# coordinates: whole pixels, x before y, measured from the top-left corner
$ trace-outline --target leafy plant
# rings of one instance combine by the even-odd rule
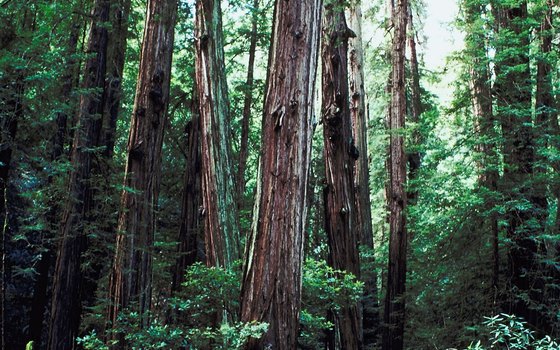
[[[467,350],[505,349],[523,349],[546,350],[556,350],[560,349],[560,344],[549,336],[538,339],[535,336],[535,332],[529,329],[524,321],[516,316],[502,313],[493,317],[486,317],[486,321],[483,322],[483,326],[487,330],[489,337],[488,346],[479,340],[470,344]]]

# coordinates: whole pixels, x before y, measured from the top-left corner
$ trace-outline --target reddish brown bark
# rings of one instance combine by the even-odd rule
[[[371,205],[369,181],[369,157],[367,143],[367,129],[366,96],[364,84],[364,54],[362,44],[362,14],[360,1],[353,1],[348,10],[348,24],[350,28],[357,35],[349,40],[349,83],[351,99],[350,105],[354,139],[356,147],[360,155],[354,166],[354,189],[356,197],[356,229],[359,233],[360,245],[372,251],[374,250],[372,223]],[[364,296],[362,300],[362,327],[364,348],[373,346],[377,341],[380,323],[377,284],[377,273],[373,270],[364,270],[363,265],[372,266],[374,258],[367,258],[362,263],[361,278],[364,283]]]
[[[409,7],[409,14],[408,25],[409,27],[408,44],[410,51],[410,89],[411,93],[410,100],[410,122],[416,125],[416,128],[413,130],[410,144],[412,151],[408,152],[407,156],[409,181],[413,187],[407,191],[407,200],[409,205],[415,205],[418,195],[418,190],[414,183],[418,178],[418,174],[421,163],[421,155],[419,149],[421,143],[420,134],[417,126],[420,121],[420,117],[423,112],[422,109],[419,67],[417,53],[415,35],[416,35],[413,24],[413,16],[412,11]]]
[[[181,214],[181,223],[179,235],[179,241],[178,252],[180,255],[176,262],[173,273],[172,287],[172,291],[177,291],[184,280],[184,274],[187,267],[201,260],[202,250],[198,247],[205,240],[201,233],[203,228],[202,224],[201,207],[202,203],[201,172],[200,131],[200,121],[198,100],[197,102],[196,96],[192,103],[191,109],[192,113],[191,119],[187,124],[185,132],[188,138],[187,164],[184,179],[184,183]],[[196,89],[193,89],[193,95],[197,94]]]
[[[128,18],[131,7],[131,0],[120,0],[115,2],[111,18],[110,17],[112,32],[111,30],[108,46],[108,75],[106,85],[106,91],[107,97],[105,101],[104,112],[104,125],[102,145],[105,146],[104,155],[109,158],[113,155],[117,122],[121,105],[121,98],[123,74],[125,59],[128,29]]]
[[[261,339],[249,341],[245,349],[258,350],[268,347],[279,350],[296,348],[301,297],[301,276],[304,230],[307,213],[307,195],[311,142],[311,132],[314,96],[314,82],[316,74],[321,17],[321,0],[276,0],[272,41],[270,52],[268,78],[263,117],[262,150],[258,188],[256,199],[253,228],[248,238],[242,290],[242,322],[256,321],[269,323],[269,330]]]
[[[103,104],[103,94],[96,91],[81,95],[78,126],[75,132],[71,159],[73,167],[69,182],[68,197],[60,225],[59,234],[60,240],[54,273],[53,292],[48,344],[47,349],[72,349],[80,324],[82,292],[81,256],[87,246],[87,233],[86,224],[92,220],[93,198],[93,189],[90,182],[91,176],[95,171],[95,161],[93,149],[98,146],[101,126],[100,120]],[[106,66],[107,30],[103,23],[108,20],[110,7],[109,0],[97,0],[94,5],[87,51],[93,55],[86,61],[82,88],[103,91]]]
[[[407,198],[405,189],[406,183],[406,159],[403,131],[405,126],[406,106],[405,81],[405,51],[406,45],[407,13],[408,7],[407,0],[397,0],[392,13],[394,29],[392,48],[392,72],[390,84],[391,102],[389,113],[389,124],[390,140],[388,165],[389,181],[387,185],[387,197],[390,214],[389,221],[390,230],[389,247],[389,259],[387,287],[384,314],[384,327],[382,343],[382,350],[403,350],[405,314],[405,297],[407,240],[406,213]]]
[[[347,28],[344,12],[344,5],[340,2],[331,2],[325,5],[323,14],[322,63],[322,113],[324,144],[324,155],[326,175],[324,191],[325,219],[325,229],[328,239],[329,250],[328,261],[333,268],[351,273],[358,277],[360,270],[358,248],[359,232],[356,228],[355,198],[353,184],[353,173],[354,163],[359,155],[353,141],[349,99],[348,74],[348,39],[353,33]],[[357,303],[332,312],[337,333],[339,334],[339,342],[333,333],[328,342],[328,349],[361,349],[361,325]]]
[[[125,177],[118,223],[115,258],[110,276],[109,297],[112,303],[108,314],[110,323],[116,324],[118,313],[127,308],[139,313],[143,327],[148,324],[148,319],[145,314],[151,307],[152,260],[153,238],[156,222],[154,212],[157,208],[160,181],[162,145],[168,105],[174,32],[177,4],[176,0],[149,0],[147,9],[147,13],[134,106],[131,120]],[[121,341],[117,347],[126,348],[121,335],[115,335]]]
[[[199,0],[197,4],[196,19],[196,81],[200,106],[201,125],[202,181],[206,258],[208,266],[228,266],[240,256],[238,219],[236,207],[235,192],[233,185],[233,170],[231,162],[231,145],[230,116],[225,73],[221,11],[220,1],[215,0]]]

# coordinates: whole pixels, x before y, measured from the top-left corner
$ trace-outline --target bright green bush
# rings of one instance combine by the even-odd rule
[[[536,340],[535,333],[528,328],[526,322],[516,316],[503,314],[492,317],[487,317],[483,324],[484,328],[488,333],[488,341],[484,342],[480,340],[472,343],[466,350],[506,349],[541,350],[560,350],[560,344],[548,336]]]

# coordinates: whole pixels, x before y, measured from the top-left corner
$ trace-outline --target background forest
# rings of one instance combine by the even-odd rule
[[[558,116],[560,32],[556,26],[560,5],[556,0],[457,0],[458,14],[448,29],[461,35],[442,69],[429,68],[424,59],[428,47],[423,27],[432,15],[422,0],[180,0],[0,0],[0,211],[2,259],[1,349],[442,349],[559,349],[560,323],[560,127]]]

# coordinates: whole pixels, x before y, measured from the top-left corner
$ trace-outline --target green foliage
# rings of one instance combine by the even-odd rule
[[[549,336],[541,338],[537,338],[534,331],[530,330],[525,322],[521,319],[515,316],[506,314],[500,314],[493,317],[487,317],[483,324],[483,331],[487,333],[488,341],[483,341],[479,340],[470,344],[467,350],[505,349],[542,350],[555,350],[560,349],[560,344]]]
[[[353,274],[342,271],[338,271],[327,265],[326,261],[320,261],[307,258],[303,270],[302,295],[302,310],[300,316],[300,321],[301,329],[299,343],[309,348],[320,349],[322,344],[320,340],[324,334],[325,330],[332,329],[333,324],[327,320],[326,316],[329,311],[336,313],[343,307],[355,304],[361,297],[363,293],[363,282],[359,281]]]

